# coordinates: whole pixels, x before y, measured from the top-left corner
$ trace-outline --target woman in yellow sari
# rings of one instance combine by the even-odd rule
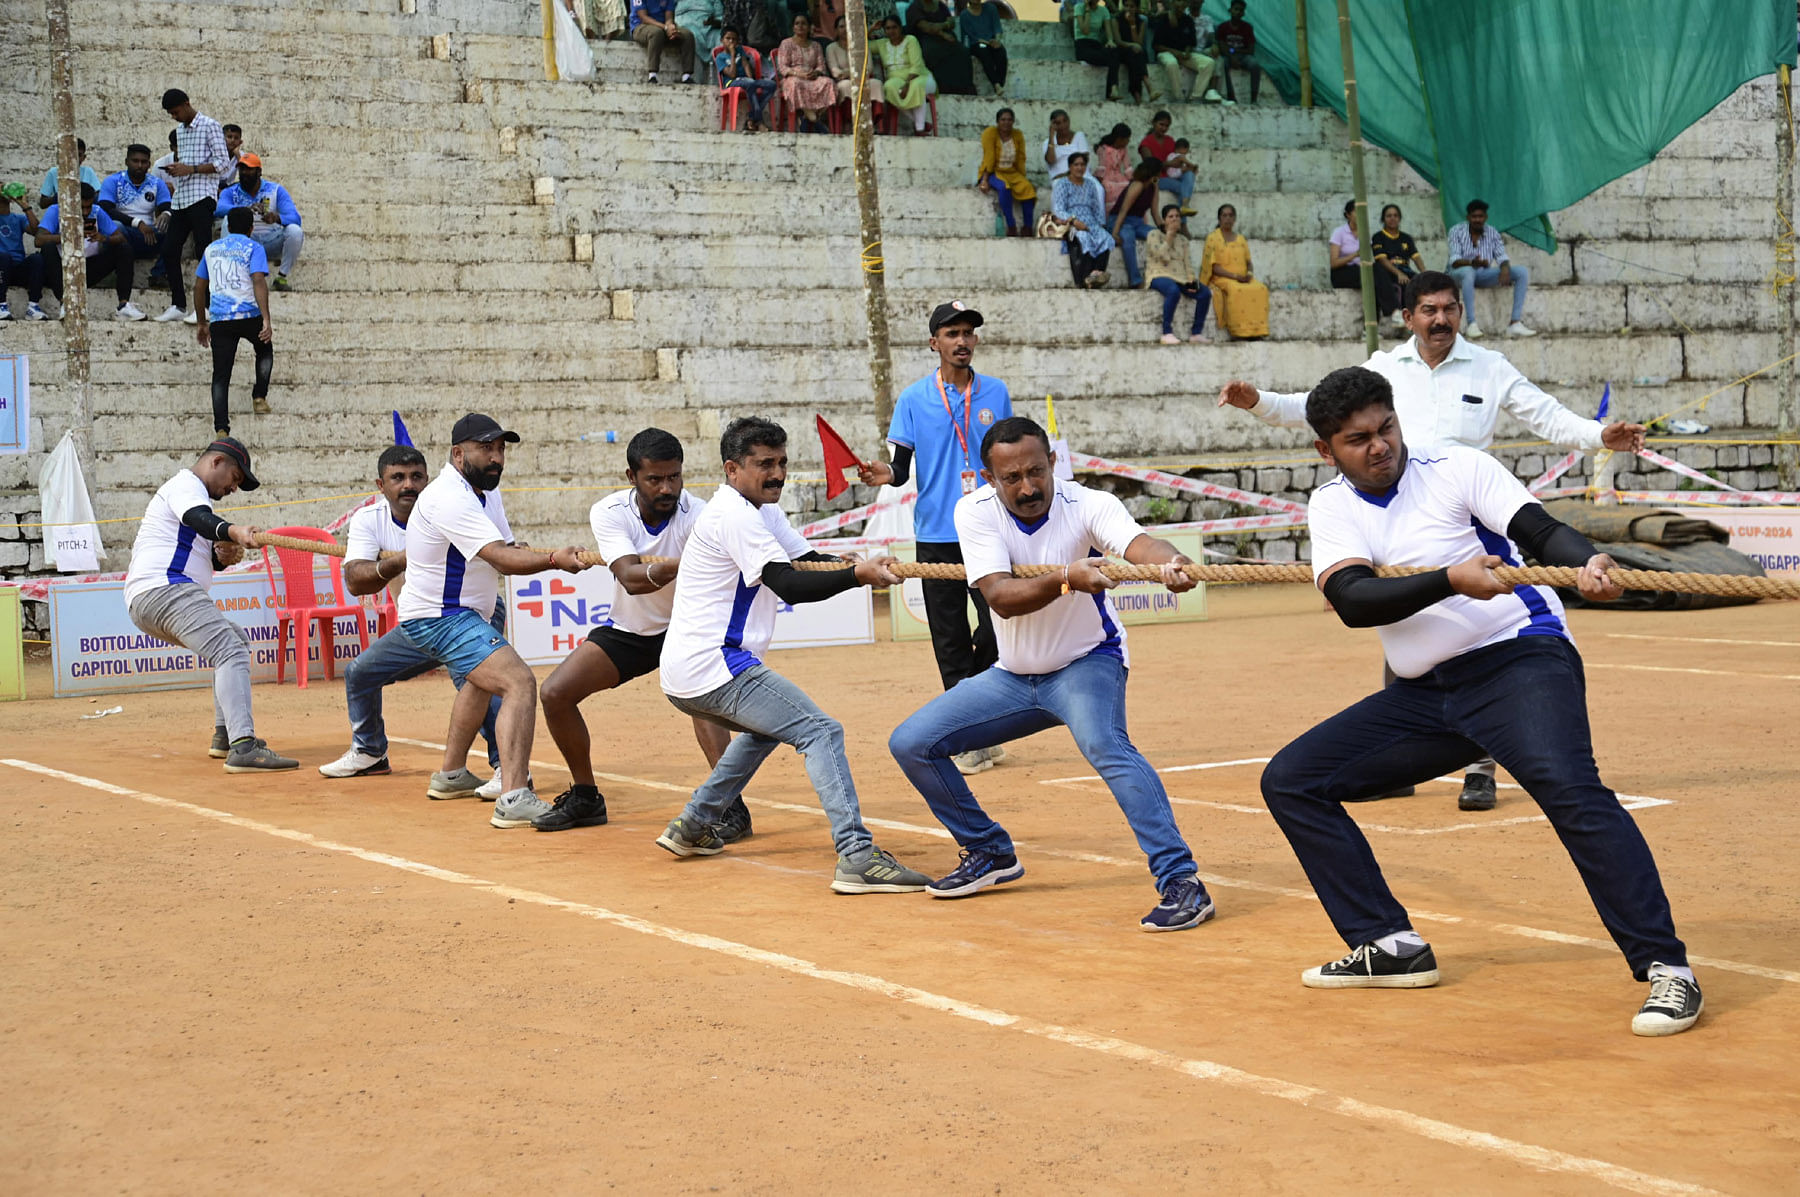
[[[1206,237],[1199,277],[1201,284],[1210,286],[1217,323],[1234,339],[1255,339],[1268,336],[1269,293],[1267,286],[1253,276],[1250,251],[1244,238],[1235,232],[1236,209],[1227,203],[1218,209],[1216,229]]]
[[[1033,236],[1035,200],[1035,189],[1024,174],[1025,147],[1022,133],[1016,129],[1014,109],[1007,107],[999,110],[994,125],[984,130],[981,137],[982,155],[977,186],[983,193],[995,195],[1009,236]],[[1014,222],[1013,203],[1016,199],[1022,210],[1022,224]]]

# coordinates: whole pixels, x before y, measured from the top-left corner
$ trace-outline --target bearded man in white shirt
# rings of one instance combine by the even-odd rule
[[[1389,381],[1400,428],[1415,452],[1455,444],[1486,451],[1492,443],[1502,410],[1527,426],[1533,433],[1558,447],[1633,452],[1644,447],[1645,426],[1622,421],[1606,425],[1577,415],[1523,376],[1502,354],[1471,344],[1459,334],[1465,315],[1457,281],[1442,272],[1422,271],[1406,284],[1401,315],[1414,336],[1392,349],[1375,353],[1362,366]],[[1274,427],[1307,428],[1307,393],[1280,394],[1258,390],[1245,381],[1231,380],[1221,390],[1218,405],[1241,408]],[[1464,811],[1492,811],[1497,803],[1492,760],[1472,763],[1457,802]],[[1405,787],[1390,794],[1372,793],[1364,798],[1408,796],[1413,791]]]
[[[1501,761],[1541,808],[1579,872],[1599,916],[1638,980],[1651,982],[1651,992],[1631,1024],[1635,1035],[1658,1036],[1684,1032],[1697,1020],[1703,1004],[1649,847],[1629,812],[1600,780],[1591,743],[1583,668],[1554,589],[1499,581],[1492,567],[1519,564],[1522,549],[1547,565],[1576,567],[1581,594],[1598,602],[1623,593],[1609,575],[1615,564],[1573,529],[1553,519],[1516,478],[1489,455],[1456,445],[1412,453],[1404,442],[1388,381],[1369,369],[1336,370],[1313,389],[1306,404],[1317,451],[1342,474],[1314,492],[1309,511],[1316,582],[1346,626],[1377,627],[1398,680],[1313,728],[1277,753],[1262,774],[1261,793],[1350,953],[1301,975],[1309,988],[1414,988],[1437,984],[1436,958],[1384,881],[1367,840],[1342,805],[1370,789],[1418,783],[1485,751]],[[1442,567],[1400,578],[1376,575],[1381,566]]]
[[[903,722],[889,740],[895,760],[963,850],[960,866],[926,888],[936,898],[961,898],[1024,875],[1008,833],[983,810],[951,758],[974,747],[1003,743],[1056,726],[1068,726],[1080,751],[1108,785],[1145,854],[1159,890],[1159,903],[1139,923],[1149,932],[1188,930],[1212,917],[1214,910],[1159,776],[1129,739],[1125,723],[1125,686],[1130,666],[1125,632],[1107,592],[1118,584],[1098,569],[1107,555],[1136,564],[1162,565],[1162,584],[1179,593],[1196,584],[1178,567],[1188,561],[1171,544],[1143,533],[1116,496],[1056,479],[1046,430],[1028,418],[1008,417],[993,424],[979,447],[985,485],[957,502],[955,523],[970,588],[979,590],[995,616],[998,663],[954,686]],[[1031,578],[1014,577],[1014,565],[1066,563],[1059,572]]]

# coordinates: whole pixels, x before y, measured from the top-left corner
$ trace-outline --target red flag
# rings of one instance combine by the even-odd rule
[[[850,486],[843,476],[844,469],[860,467],[861,461],[844,440],[821,416],[815,415],[817,430],[822,443],[828,500],[834,499]]]

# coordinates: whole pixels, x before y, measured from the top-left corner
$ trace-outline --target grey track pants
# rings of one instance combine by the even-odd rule
[[[251,700],[251,660],[246,633],[221,613],[205,589],[193,583],[177,583],[146,592],[132,601],[127,610],[134,624],[145,633],[192,650],[214,669],[215,726],[225,725],[233,742],[254,736]]]

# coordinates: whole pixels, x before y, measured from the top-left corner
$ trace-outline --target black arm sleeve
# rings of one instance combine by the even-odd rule
[[[813,562],[820,561],[836,561],[841,559],[816,550],[811,550],[799,557],[797,560]]]
[[[1508,524],[1507,535],[1533,558],[1547,566],[1581,567],[1597,552],[1593,544],[1579,532],[1551,516],[1541,504],[1533,502],[1523,506]]]
[[[822,601],[857,586],[854,568],[848,567],[825,571],[800,571],[791,562],[771,562],[762,570],[761,581],[783,601],[792,604]]]
[[[899,445],[894,445],[891,467],[893,475],[890,485],[897,487],[902,486],[910,476],[910,467],[914,453],[911,447]]]
[[[1405,577],[1381,578],[1369,566],[1351,565],[1334,572],[1322,587],[1324,594],[1345,625],[1352,627],[1373,627],[1396,623],[1452,595],[1454,591],[1444,569]]]
[[[183,514],[180,522],[210,540],[217,541],[229,539],[231,525],[215,513],[210,507],[197,505]]]

